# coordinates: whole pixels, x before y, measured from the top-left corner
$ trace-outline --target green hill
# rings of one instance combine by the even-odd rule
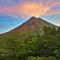
[[[0,35],[0,60],[60,60],[60,28],[57,26],[48,22],[47,22],[44,20],[40,18],[31,17],[30,19],[21,25],[14,29],[6,33]]]

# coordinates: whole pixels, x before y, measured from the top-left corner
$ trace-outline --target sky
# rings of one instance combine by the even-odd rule
[[[32,16],[37,17],[38,19],[38,17],[42,18],[47,21],[59,26],[60,26],[60,0],[0,0],[0,34],[3,33],[7,32],[15,28],[20,25],[26,21]]]

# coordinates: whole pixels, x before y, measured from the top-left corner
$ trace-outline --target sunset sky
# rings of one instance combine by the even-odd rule
[[[20,25],[27,20],[29,19],[27,18],[30,18],[32,16],[36,17],[40,17],[44,19],[45,19],[45,20],[57,25],[60,25],[60,0],[0,0],[0,33],[3,33],[8,31]]]

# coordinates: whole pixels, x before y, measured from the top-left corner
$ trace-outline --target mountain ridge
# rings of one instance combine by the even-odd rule
[[[16,33],[20,33],[21,31],[24,32],[33,32],[39,30],[39,29],[42,30],[43,26],[52,27],[57,27],[57,26],[51,23],[46,21],[41,18],[31,17],[31,18],[19,26],[12,30],[8,32],[1,34],[0,33],[1,36],[6,35],[12,35],[10,34],[15,35]]]

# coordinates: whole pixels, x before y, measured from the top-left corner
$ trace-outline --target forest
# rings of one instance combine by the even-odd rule
[[[28,32],[25,36],[24,34],[20,37],[21,36],[16,37],[12,36],[10,38],[8,37],[9,38],[6,37],[2,39],[1,37],[0,40],[0,60],[60,60],[60,27],[57,28],[53,27],[48,27],[44,26],[43,28],[43,32],[37,31],[33,33],[29,33],[28,35]]]

